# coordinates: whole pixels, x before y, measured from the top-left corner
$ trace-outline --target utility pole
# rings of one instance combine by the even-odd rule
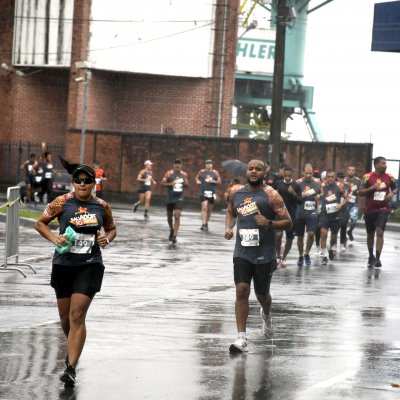
[[[283,92],[284,71],[285,49],[286,32],[287,12],[288,14],[287,0],[277,0],[276,31],[275,49],[274,68],[273,78],[272,99],[272,107],[270,131],[269,159],[271,166],[271,170],[274,172],[278,171],[280,158],[280,148],[282,124]]]

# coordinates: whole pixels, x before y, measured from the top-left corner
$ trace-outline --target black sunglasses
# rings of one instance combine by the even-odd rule
[[[86,184],[90,184],[94,183],[95,180],[92,178],[74,178],[73,181],[74,183],[79,184],[83,183]]]

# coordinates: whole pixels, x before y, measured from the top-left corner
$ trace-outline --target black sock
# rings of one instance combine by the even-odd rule
[[[148,211],[149,210],[144,210],[144,214],[147,215]]]
[[[376,258],[379,259],[380,257],[381,251],[376,250]]]
[[[373,250],[373,248],[368,248],[369,254],[369,255],[371,258],[374,257]]]

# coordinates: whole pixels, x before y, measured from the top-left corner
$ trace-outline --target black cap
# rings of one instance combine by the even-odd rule
[[[73,179],[74,178],[81,172],[84,172],[91,178],[95,179],[96,175],[94,169],[87,165],[81,164],[77,166],[72,175]]]
[[[208,159],[207,161],[206,159],[206,164],[211,164],[214,162],[210,159]]]
[[[174,162],[174,164],[181,164],[182,163],[180,159],[175,159]]]

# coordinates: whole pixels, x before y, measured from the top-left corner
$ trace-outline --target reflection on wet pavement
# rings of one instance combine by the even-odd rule
[[[26,279],[13,272],[0,272],[0,399],[73,399],[77,400],[106,399],[221,399],[324,400],[343,399],[388,400],[400,398],[400,389],[391,387],[391,382],[400,381],[398,365],[400,350],[399,336],[400,316],[398,291],[400,278],[395,261],[400,241],[399,234],[386,231],[382,271],[367,270],[365,236],[363,229],[356,230],[356,241],[330,265],[324,267],[314,258],[312,267],[296,267],[297,252],[292,250],[287,268],[275,272],[272,283],[274,338],[267,340],[262,336],[258,305],[252,292],[249,321],[249,354],[231,357],[228,352],[229,343],[235,338],[234,295],[232,260],[233,243],[223,240],[224,215],[218,211],[213,215],[208,233],[200,231],[199,212],[184,210],[177,246],[169,247],[165,212],[162,208],[154,208],[147,223],[128,209],[119,208],[114,210],[119,232],[118,239],[103,252],[106,270],[102,291],[94,299],[87,321],[88,333],[86,345],[77,371],[78,383],[75,389],[65,389],[57,377],[64,368],[65,340],[59,325],[54,295],[49,285],[52,249],[31,228],[21,227],[21,259],[33,259],[38,275],[28,273]],[[4,237],[4,224],[0,224],[0,236]]]

